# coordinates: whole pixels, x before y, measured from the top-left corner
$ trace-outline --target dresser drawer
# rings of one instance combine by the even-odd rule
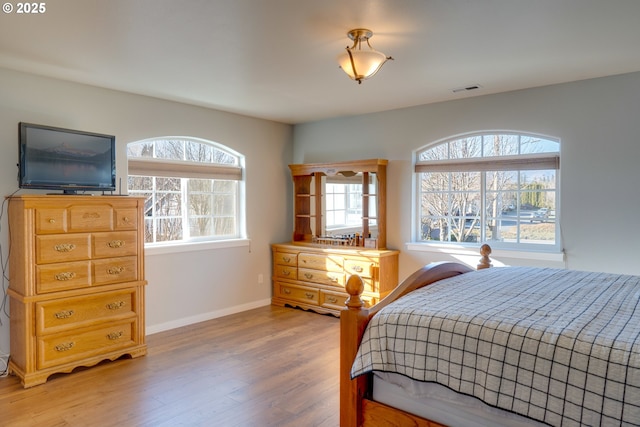
[[[282,265],[297,266],[297,260],[298,255],[295,253],[282,252],[278,251],[274,253],[274,264]]]
[[[276,288],[277,296],[286,299],[317,305],[319,301],[319,290],[314,288],[280,283],[277,283]]]
[[[138,279],[137,270],[137,257],[131,256],[132,257],[111,258],[91,261],[92,267],[93,284],[98,285],[131,281],[134,281]]]
[[[36,290],[38,294],[52,292],[89,287],[91,284],[91,265],[89,261],[72,262],[38,265],[36,267]]]
[[[73,206],[69,208],[69,231],[75,232],[82,231],[109,231],[114,229],[113,218],[114,220],[113,208],[107,205],[99,206]]]
[[[345,308],[346,301],[348,298],[348,294],[324,290],[320,290],[320,305],[329,308],[340,310]],[[376,300],[372,297],[368,295],[364,294],[360,296],[365,304],[365,307],[371,307]]]
[[[136,230],[138,226],[138,221],[137,208],[119,208],[115,210],[116,223],[114,228],[117,230]]]
[[[322,289],[320,292],[320,305],[330,308],[337,309],[341,309],[345,308],[345,303],[348,297],[348,294],[327,291]]]
[[[132,288],[121,291],[99,293],[85,296],[54,300],[36,303],[36,335],[42,335],[90,325],[119,318],[135,316],[134,305],[136,290]]]
[[[306,281],[321,284],[327,285],[344,287],[345,283],[345,274],[341,272],[316,270],[299,268],[298,271],[298,280]]]
[[[300,253],[298,256],[298,266],[303,268],[319,270],[339,272],[343,272],[343,258],[339,256],[328,254],[316,254]]]
[[[358,274],[362,277],[366,277],[370,278],[374,277],[374,268],[376,264],[370,260],[366,259],[346,259],[344,262],[344,269],[346,273],[350,275],[354,274]]]
[[[67,210],[62,208],[40,208],[35,210],[35,228],[36,234],[63,233],[67,231]]]
[[[126,321],[111,324],[81,332],[77,331],[72,331],[67,334],[39,337],[37,341],[37,368],[42,369],[65,363],[76,361],[85,358],[132,346],[136,344],[134,340],[136,320],[132,318]]]
[[[274,265],[274,273],[275,277],[284,279],[295,280],[297,279],[297,268],[285,265]]]
[[[86,260],[90,258],[90,248],[91,234],[80,233],[78,234],[71,234],[49,235],[36,236],[36,245],[35,249],[36,255],[36,264],[42,264],[60,262]]]
[[[135,231],[128,232],[93,233],[92,237],[92,258],[106,258],[124,256],[136,255],[137,251],[137,235]]]

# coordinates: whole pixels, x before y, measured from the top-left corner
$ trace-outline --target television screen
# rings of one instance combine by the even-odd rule
[[[19,154],[19,188],[58,190],[68,193],[76,193],[80,191],[115,191],[115,136],[25,123],[20,123],[19,136],[20,141]]]

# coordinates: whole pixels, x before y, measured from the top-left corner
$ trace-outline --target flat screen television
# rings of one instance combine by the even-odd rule
[[[115,136],[20,122],[19,127],[19,187],[23,189],[39,189],[55,191],[61,191],[66,194],[74,194],[87,191],[112,191],[116,189],[115,146]]]

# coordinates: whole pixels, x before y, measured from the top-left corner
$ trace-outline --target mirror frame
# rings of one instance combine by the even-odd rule
[[[322,176],[334,176],[344,172],[362,173],[363,190],[362,203],[363,214],[362,219],[362,236],[369,236],[369,225],[368,208],[369,204],[368,189],[369,174],[374,173],[376,178],[376,221],[378,230],[377,237],[369,245],[363,237],[355,246],[386,249],[386,168],[389,160],[381,159],[369,159],[352,161],[327,163],[289,164],[294,185],[294,224],[293,241],[313,243],[325,235],[324,223]]]

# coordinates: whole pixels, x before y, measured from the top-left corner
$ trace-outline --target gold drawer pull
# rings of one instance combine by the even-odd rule
[[[305,278],[310,279],[314,278],[313,277],[313,274],[309,273],[306,273],[304,274]]]
[[[291,290],[287,288],[283,288],[282,290],[284,294],[291,294]]]
[[[113,240],[107,243],[107,245],[111,248],[120,248],[124,246],[125,245],[125,241],[121,240]]]
[[[58,319],[65,319],[70,317],[74,314],[74,310],[62,310],[62,311],[55,313],[54,316]]]
[[[123,331],[119,331],[117,332],[112,332],[107,335],[107,338],[110,340],[116,340],[122,337],[123,335]]]
[[[75,249],[77,245],[68,243],[62,243],[64,244],[59,244],[54,246],[54,249],[59,252],[69,252]]]
[[[340,280],[336,277],[330,277],[331,282],[336,283]]]
[[[291,258],[286,256],[283,256],[282,258],[284,262],[289,263],[291,260]]]
[[[55,274],[54,277],[57,281],[67,281],[72,279],[76,276],[75,272],[60,272],[62,273]]]
[[[49,223],[54,224],[56,222],[55,219],[51,218],[50,220],[49,218]]]
[[[336,297],[332,296],[328,296],[327,299],[330,303],[334,303],[334,304],[338,302],[338,299]]]
[[[122,273],[125,269],[124,267],[120,266],[112,266],[107,269],[107,273],[111,275],[118,275]]]
[[[122,219],[124,223],[129,224],[131,223],[131,219],[128,217],[123,217],[123,219]]]
[[[113,302],[106,305],[106,307],[110,310],[116,310],[121,308],[125,306],[125,302],[123,301],[116,301],[118,302]]]
[[[310,292],[306,292],[305,295],[308,299],[312,299],[314,298],[314,294]]]
[[[288,276],[292,273],[290,271],[286,270],[283,269],[281,274],[284,276]]]
[[[361,267],[363,266],[356,265],[352,267],[352,270],[358,273],[360,273],[364,271],[365,270]]]
[[[75,346],[75,342],[72,341],[70,342],[57,345],[54,347],[56,351],[61,352],[67,351],[71,349]]]

